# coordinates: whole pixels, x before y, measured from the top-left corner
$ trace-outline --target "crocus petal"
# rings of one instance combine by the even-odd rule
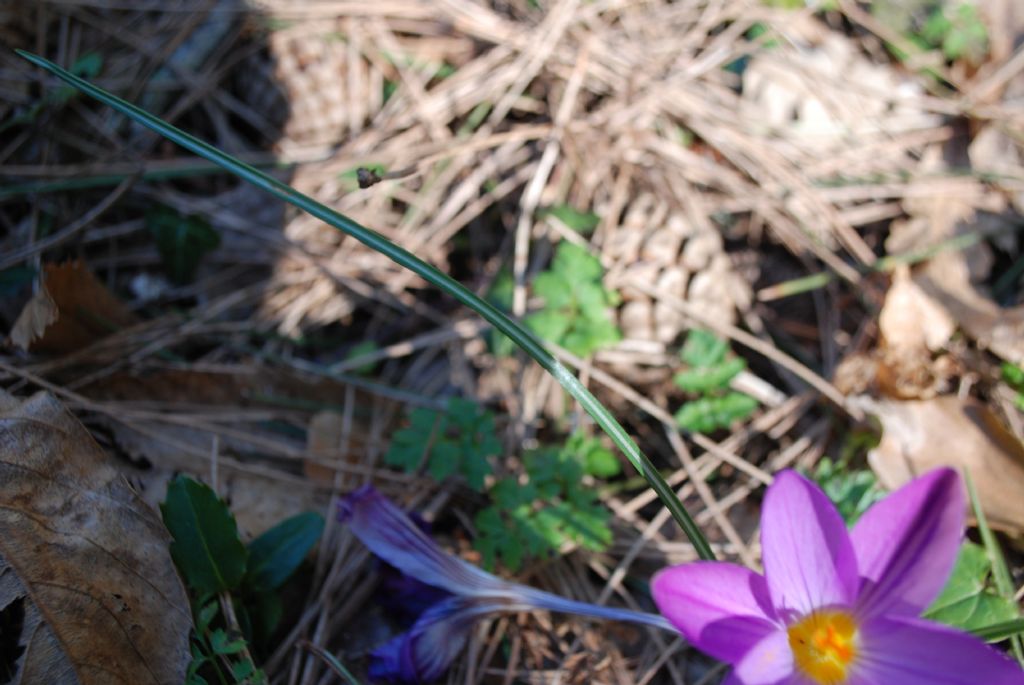
[[[763,505],[761,538],[766,581],[775,607],[783,619],[788,620],[795,615],[805,615],[816,609],[832,605],[851,605],[856,595],[858,580],[856,558],[843,520],[833,505],[819,488],[793,470],[779,473],[766,493]]]
[[[651,593],[661,613],[672,622],[694,646],[716,658],[734,664],[738,663],[751,648],[779,627],[775,618],[766,584],[763,577],[745,568],[731,564],[716,562],[696,562],[665,569],[655,575],[651,584]]]
[[[857,603],[858,613],[866,618],[877,614],[917,616],[931,603],[943,588],[954,565],[963,535],[966,506],[964,489],[956,472],[950,469],[938,469],[912,481],[873,506],[856,524],[851,535],[862,581]]]
[[[403,572],[427,584],[461,595],[486,595],[504,592],[505,582],[445,552],[435,543],[400,509],[369,485],[352,493],[342,501],[339,510],[339,520],[347,521],[354,534],[377,556]]]
[[[675,633],[675,627],[661,615],[621,608],[594,604],[570,599],[523,585],[509,583],[508,600],[527,605],[534,609],[578,615],[598,619],[630,622],[662,629]]]
[[[501,599],[484,599],[453,596],[426,611],[409,631],[394,638],[372,652],[369,673],[372,679],[414,684],[433,682],[443,674],[464,646],[471,629],[479,618],[498,611],[517,610]]]
[[[770,633],[751,648],[736,666],[731,674],[735,681],[743,685],[802,685],[804,680],[795,673],[792,653],[785,629],[780,628]]]
[[[901,617],[876,617],[862,624],[860,634],[861,656],[857,663],[855,681],[865,685],[878,683],[907,685],[1024,685],[1024,673],[1020,666],[974,637],[948,627],[920,619]]]

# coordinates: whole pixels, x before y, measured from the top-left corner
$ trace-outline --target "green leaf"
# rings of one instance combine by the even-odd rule
[[[251,642],[261,648],[265,648],[270,645],[270,641],[280,623],[284,609],[280,593],[270,592],[247,597],[245,607],[249,620],[249,633],[251,637]]]
[[[561,273],[572,280],[578,282],[600,280],[603,274],[603,268],[599,260],[595,257],[585,248],[563,240],[558,244],[552,264],[552,270]]]
[[[473,519],[477,534],[474,540],[474,547],[481,553],[483,566],[489,569],[494,569],[499,557],[508,569],[513,572],[517,571],[521,566],[524,556],[524,551],[521,536],[510,526],[502,516],[501,510],[494,506],[481,509]]]
[[[515,283],[513,275],[509,269],[504,268],[500,270],[487,294],[488,301],[506,311],[511,310],[513,302]]]
[[[714,334],[708,331],[700,329],[695,329],[690,331],[681,353],[682,360],[692,367],[709,367],[717,365],[723,361],[728,350],[728,342],[719,338]]]
[[[501,443],[497,438],[493,415],[473,402],[460,398],[450,398],[444,414],[429,410],[417,409],[410,414],[410,425],[396,432],[385,456],[385,462],[410,472],[417,470],[426,455],[426,471],[435,479],[439,481],[454,475],[462,475],[473,489],[481,490],[487,475],[491,473],[490,458],[500,454]]]
[[[560,345],[576,355],[584,357],[621,340],[621,333],[611,317],[609,310],[618,300],[618,294],[605,289],[602,284],[603,269],[599,261],[584,248],[563,241],[558,245],[550,270],[536,276],[533,283],[533,293],[545,299],[544,308],[526,317],[524,323],[540,337]]]
[[[545,299],[546,310],[558,309],[572,305],[574,301],[573,296],[573,281],[560,272],[554,271],[548,271],[540,274],[535,277],[532,284],[534,294]]]
[[[867,509],[885,496],[885,492],[879,487],[872,471],[847,469],[842,463],[833,462],[829,457],[824,457],[817,464],[812,477],[836,506],[847,525],[852,526]]]
[[[205,683],[206,681],[197,675],[198,670],[212,658],[203,652],[202,645],[197,642],[195,635],[193,635],[190,644],[190,651],[192,658],[187,668],[186,675],[186,683],[199,682]],[[198,680],[193,680],[193,676]]]
[[[206,485],[184,476],[178,476],[169,483],[165,501],[161,505],[163,520],[173,539],[170,549],[173,560],[189,586],[199,593],[215,594],[237,588],[245,573],[248,552],[239,538],[235,519],[224,502]]]
[[[324,526],[323,516],[315,512],[305,512],[284,520],[258,537],[249,544],[248,568],[245,580],[248,587],[255,592],[267,592],[278,588],[292,575],[319,540]]]
[[[246,648],[246,644],[245,640],[239,637],[230,638],[228,634],[222,629],[216,629],[209,635],[209,640],[210,646],[213,652],[218,655],[228,655],[240,653]]]
[[[208,681],[196,672],[192,671],[187,672],[185,681],[186,685],[209,685]],[[205,661],[197,665],[196,669],[202,666]]]
[[[918,36],[911,34],[911,39],[927,48],[940,48],[947,60],[965,59],[973,64],[979,64],[988,52],[988,31],[974,4],[967,2],[959,2],[955,6],[951,3],[946,3],[936,7],[924,23]]]
[[[1001,368],[1002,379],[1015,390],[1020,391],[1024,390],[1024,369],[1017,365],[1009,362],[1003,362]]]
[[[462,453],[457,443],[443,439],[438,441],[432,446],[427,467],[428,472],[436,481],[441,481],[459,472]]]
[[[731,380],[747,366],[744,359],[740,357],[735,357],[709,366],[697,366],[675,374],[674,381],[676,385],[687,392],[696,393],[704,393],[727,388]]]
[[[499,559],[511,572],[518,570],[524,559],[554,552],[569,542],[594,551],[604,550],[613,538],[608,523],[610,514],[583,480],[588,453],[608,452],[596,440],[577,434],[570,437],[562,449],[543,448],[525,453],[523,460],[527,482],[509,476],[500,480],[490,490],[492,505],[481,510],[475,519],[476,537],[473,545],[481,553],[485,566],[492,568]]]
[[[238,682],[242,682],[254,675],[256,669],[254,664],[248,660],[241,660],[233,664],[231,668],[233,678]]]
[[[581,358],[585,357],[600,349],[611,345],[621,340],[621,332],[609,319],[596,321],[587,319],[578,319],[572,328],[562,339],[561,345]]]
[[[194,215],[185,215],[165,206],[159,205],[147,212],[146,223],[148,229],[154,238],[164,267],[171,279],[178,284],[185,284],[191,282],[203,256],[220,245],[220,236],[204,218]]]
[[[585,235],[589,234],[597,227],[600,222],[600,216],[591,212],[582,212],[568,205],[563,204],[550,207],[541,211],[539,216],[543,217],[552,216],[570,229]]]
[[[581,316],[594,322],[607,321],[606,311],[610,304],[605,290],[599,281],[582,281],[576,283],[572,293]]]
[[[588,474],[601,478],[611,478],[621,474],[621,464],[612,451],[603,447],[599,447],[586,453],[586,460],[585,469]]]
[[[968,631],[975,632],[992,625],[1010,621],[1020,616],[1017,606],[1014,602],[1000,597],[992,587],[992,566],[984,547],[967,541],[962,547],[950,579],[939,596],[924,613],[924,617]]]
[[[564,449],[579,456],[586,474],[601,478],[611,478],[621,473],[621,464],[612,451],[603,446],[599,439],[589,437],[578,431],[569,437]]]
[[[720,397],[705,397],[686,403],[676,412],[675,419],[680,427],[691,432],[704,433],[711,432],[720,428],[727,428],[733,423],[747,418],[757,409],[757,401],[753,398],[741,393],[733,392]]]
[[[346,361],[376,352],[379,348],[377,344],[372,340],[364,340],[351,348],[345,356]],[[374,360],[354,369],[354,372],[359,375],[368,375],[373,372],[377,364]]]
[[[560,342],[569,330],[572,323],[563,313],[555,309],[545,309],[529,315],[524,319],[524,323],[537,335],[544,339],[556,342]]]
[[[393,436],[388,450],[385,454],[385,463],[391,466],[397,466],[408,472],[416,471],[425,456],[429,455],[430,449],[430,440],[445,429],[443,419],[439,413],[429,409],[417,408],[410,413],[410,423],[408,427],[398,430]]]
[[[205,633],[213,620],[219,612],[220,608],[219,604],[216,599],[202,606],[196,617],[196,622],[195,626],[198,633]]]

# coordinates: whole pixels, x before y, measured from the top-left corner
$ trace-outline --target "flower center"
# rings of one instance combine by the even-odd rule
[[[826,610],[812,613],[788,628],[788,639],[797,666],[801,672],[820,685],[841,685],[847,682],[849,669],[857,654],[857,626],[853,618],[844,611]]]

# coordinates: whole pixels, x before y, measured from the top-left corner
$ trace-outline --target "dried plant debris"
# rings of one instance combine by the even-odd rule
[[[915,476],[940,466],[969,470],[976,485],[984,512],[991,525],[1018,535],[1024,532],[1024,500],[1019,496],[1024,483],[1024,445],[1002,425],[997,415],[986,406],[974,400],[945,396],[920,401],[860,400],[864,409],[876,415],[883,425],[881,444],[869,453],[869,462],[886,489],[895,489]]]
[[[188,637],[191,621],[188,601],[173,567],[168,549],[169,538],[154,511],[141,501],[84,428],[51,396],[40,393],[24,401],[0,392],[1,469],[4,483],[0,496],[6,505],[0,509],[0,609],[21,615],[20,632],[3,638],[14,646],[6,667],[16,682],[77,683],[150,683],[165,685],[182,682],[189,658]]]
[[[612,265],[608,279],[611,286],[621,289],[623,303],[619,310],[620,325],[628,338],[670,345],[677,340],[681,332],[687,328],[687,318],[677,310],[630,285],[634,282],[650,286],[673,297],[684,299],[708,319],[730,324],[737,319],[737,310],[748,307],[751,297],[749,286],[735,271],[725,249],[721,233],[713,224],[696,222],[679,212],[671,212],[667,202],[658,200],[649,193],[643,193],[631,202],[622,223],[609,229],[602,252]]]
[[[74,352],[97,340],[136,322],[136,318],[121,301],[100,282],[84,263],[68,262],[63,264],[50,264],[45,267],[42,282],[37,292],[25,306],[11,330],[10,340],[17,348],[55,353]]]

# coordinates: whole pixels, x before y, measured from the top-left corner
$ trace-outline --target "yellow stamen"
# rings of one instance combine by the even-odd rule
[[[842,685],[847,682],[850,667],[857,655],[857,626],[853,618],[846,611],[826,610],[810,614],[788,628],[788,639],[797,666],[802,673],[821,685]]]

